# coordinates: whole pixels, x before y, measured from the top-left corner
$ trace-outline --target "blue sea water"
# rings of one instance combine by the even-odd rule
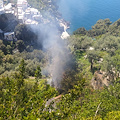
[[[108,18],[113,22],[114,22],[120,18],[120,0],[59,0],[58,4],[59,8],[59,12],[61,13],[63,18],[71,23],[70,28],[68,32],[71,33],[77,29],[81,27],[85,27],[87,30],[91,29],[91,25],[92,27],[99,19],[103,19]]]

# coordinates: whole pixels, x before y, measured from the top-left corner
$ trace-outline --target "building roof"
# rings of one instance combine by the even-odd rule
[[[18,18],[19,19],[23,19],[25,17],[23,15],[19,15]]]
[[[4,8],[6,10],[13,8],[12,7],[12,3],[7,4]]]
[[[13,32],[8,32],[4,33],[4,35],[11,35],[15,33]]]
[[[38,24],[38,22],[30,19],[27,19],[25,22],[25,24]]]
[[[38,10],[34,8],[30,8],[31,11],[36,12],[40,12]]]
[[[28,4],[27,1],[28,0],[17,0],[17,4],[22,4],[20,5],[24,4]]]

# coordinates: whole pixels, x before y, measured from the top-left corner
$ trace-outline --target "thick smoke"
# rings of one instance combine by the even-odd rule
[[[49,59],[48,60],[49,64],[46,66],[46,70],[47,70],[51,79],[50,79],[47,81],[51,84],[52,82],[56,88],[59,88],[60,86],[60,82],[63,74],[67,68],[68,64],[69,64],[70,58],[69,50],[68,50],[64,40],[62,40],[60,36],[61,36],[61,33],[59,31],[57,26],[55,25],[57,24],[49,24],[51,25],[45,24],[40,24],[38,25],[37,25],[33,27],[32,28],[37,35],[38,37],[38,44],[39,42],[42,46],[42,50],[47,51],[49,53],[48,57]],[[44,72],[43,73],[44,75]]]

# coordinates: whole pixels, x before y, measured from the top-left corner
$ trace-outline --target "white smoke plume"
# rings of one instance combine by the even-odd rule
[[[49,64],[50,65],[46,66],[46,69],[50,75],[51,79],[51,81],[47,81],[50,83],[52,80],[52,82],[56,88],[59,88],[60,86],[60,82],[63,75],[63,74],[67,68],[68,63],[69,65],[70,57],[69,50],[67,48],[67,44],[66,46],[65,41],[60,38],[61,34],[58,29],[56,25],[54,24],[49,25],[47,24],[40,24],[38,25],[37,25],[33,27],[32,28],[37,35],[38,37],[38,42],[42,44],[42,49],[46,51],[48,51],[49,55]]]

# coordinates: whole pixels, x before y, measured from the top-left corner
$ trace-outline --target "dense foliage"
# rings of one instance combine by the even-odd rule
[[[6,119],[32,119],[43,118],[44,115],[46,115],[47,111],[44,110],[46,101],[57,94],[57,91],[53,88],[52,88],[48,85],[46,80],[39,79],[39,75],[38,73],[42,71],[38,67],[35,73],[36,81],[30,82],[24,80],[25,76],[25,64],[24,60],[22,60],[19,66],[19,71],[13,74],[12,77],[13,78],[5,77],[0,78],[0,97],[1,95],[0,102],[0,118],[1,120]]]
[[[72,62],[66,64],[66,66],[70,66],[63,74],[59,83],[60,88],[55,88],[54,84],[48,85],[50,74],[44,66],[49,65],[52,60],[51,56],[49,55],[50,51],[43,51],[37,48],[37,36],[28,25],[18,24],[17,20],[13,21],[11,30],[14,30],[17,41],[6,41],[1,36],[0,45],[0,119],[3,120],[7,119],[14,120],[20,119],[21,120],[34,120],[38,119],[43,120],[75,120],[73,119],[82,120],[120,120],[120,20],[113,23],[108,19],[103,20],[99,20],[92,28],[93,29],[87,31],[85,28],[80,28],[73,33],[65,42],[67,43],[67,49],[69,49],[71,53],[73,58],[71,58]],[[47,17],[50,20],[55,20],[55,16],[60,17],[58,13],[57,14],[56,0],[51,0],[49,3],[48,0],[28,0],[31,6],[39,9],[42,14],[45,13],[43,18]],[[0,16],[0,28],[4,31],[10,31],[9,23],[15,18],[12,15],[10,21],[9,18],[10,14],[4,14]],[[41,41],[45,39],[40,32],[40,34]],[[40,43],[38,48],[41,48]]]
[[[78,75],[79,81],[77,81],[77,83],[73,88],[68,91],[68,94],[63,95],[57,99],[56,98],[55,96],[59,93],[53,88],[48,85],[46,80],[39,79],[41,78],[40,71],[41,71],[39,67],[37,67],[35,74],[36,79],[33,79],[32,81],[25,79],[25,73],[26,65],[24,61],[25,60],[21,60],[19,67],[19,71],[13,74],[12,77],[13,78],[5,77],[0,78],[0,96],[1,94],[0,103],[0,119],[23,119],[27,120],[31,119],[35,120],[36,119],[57,119],[62,120],[60,119],[66,120],[79,119],[83,120],[88,119],[88,120],[97,119],[97,120],[104,119],[106,120],[111,118],[111,119],[115,120],[120,117],[119,115],[120,111],[120,98],[119,92],[120,87],[120,83],[116,81],[114,84],[99,91],[100,90],[94,90],[89,86],[87,85],[86,80]]]

